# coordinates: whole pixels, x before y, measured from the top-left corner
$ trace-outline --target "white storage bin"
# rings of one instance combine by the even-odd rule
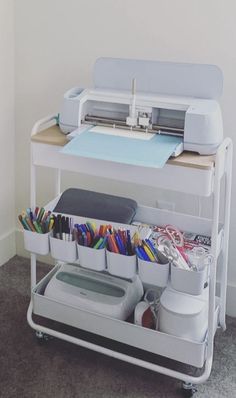
[[[43,234],[26,230],[24,230],[24,245],[26,250],[32,253],[42,255],[47,255],[49,252],[49,235],[52,233],[50,232]]]
[[[134,277],[136,273],[136,262],[137,260],[136,255],[128,256],[111,252],[107,250],[106,252],[107,254],[107,267],[108,271],[110,274],[124,278],[130,279]]]
[[[87,268],[98,271],[102,271],[106,269],[106,257],[105,248],[100,249],[96,249],[89,247],[82,246],[77,244],[79,263],[82,267]]]
[[[168,334],[195,341],[202,342],[206,335],[208,319],[208,310],[207,301],[201,296],[196,297],[179,292],[176,291],[170,288],[166,288],[160,299],[160,306],[158,314],[158,327],[160,331]]]
[[[138,259],[138,270],[139,276],[143,283],[144,283],[155,286],[162,287],[166,287],[168,282],[169,276],[169,263],[163,264],[156,263],[143,260],[139,258]]]
[[[178,291],[194,295],[198,295],[202,294],[208,278],[208,267],[206,266],[203,270],[199,271],[187,270],[181,269],[172,264],[171,267],[171,284],[172,288]]]
[[[77,256],[76,241],[67,241],[55,238],[51,236],[50,237],[50,247],[51,255],[54,259],[66,262],[74,262],[77,260]]]

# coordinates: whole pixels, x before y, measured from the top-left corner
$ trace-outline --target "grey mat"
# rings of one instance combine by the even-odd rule
[[[76,398],[108,398],[113,397],[146,398],[177,398],[182,396],[179,381],[96,353],[80,347],[55,339],[40,346],[36,340],[34,333],[27,324],[26,317],[27,308],[29,303],[30,269],[29,260],[18,257],[14,258],[0,268],[0,398],[7,398]],[[205,384],[200,386],[195,398],[232,398],[236,396],[236,318],[227,318],[227,330],[224,334],[219,330],[216,337],[213,369],[210,378]],[[39,264],[39,276],[42,276],[48,270],[50,266]],[[184,369],[184,365],[173,364],[173,368]],[[165,365],[169,362],[162,360]]]

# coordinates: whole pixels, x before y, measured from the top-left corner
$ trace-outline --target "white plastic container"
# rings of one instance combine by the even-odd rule
[[[142,282],[150,285],[161,287],[166,287],[168,282],[169,276],[169,263],[163,264],[146,261],[139,258],[138,259],[138,271],[140,278]]]
[[[105,248],[101,249],[96,249],[79,245],[77,244],[79,263],[82,267],[98,271],[102,271],[106,269],[106,257]]]
[[[134,277],[136,273],[136,262],[137,260],[136,255],[128,256],[111,252],[107,250],[106,252],[107,256],[107,267],[108,271],[110,274],[124,278],[130,279]]]
[[[24,245],[26,250],[32,253],[42,255],[47,255],[49,252],[49,237],[51,233],[52,232],[50,232],[43,234],[26,230],[24,230]]]
[[[203,291],[207,284],[208,274],[208,269],[207,265],[202,271],[184,270],[179,268],[172,264],[171,267],[171,284],[172,288],[178,291],[193,295],[200,295]]]
[[[66,262],[75,262],[77,259],[77,254],[76,241],[67,241],[55,238],[51,236],[50,237],[50,247],[51,255],[54,259]]]
[[[166,288],[160,299],[160,306],[158,314],[158,327],[160,331],[165,333],[194,341],[202,342],[206,336],[208,317],[208,308],[206,299],[201,296],[196,297],[179,292],[176,291],[170,288]]]

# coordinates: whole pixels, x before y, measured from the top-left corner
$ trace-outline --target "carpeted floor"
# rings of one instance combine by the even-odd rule
[[[55,339],[49,341],[43,344],[39,344],[32,329],[27,325],[26,316],[30,293],[30,267],[29,260],[18,257],[14,258],[0,268],[0,398],[7,398],[94,398],[119,398],[123,397],[136,398],[177,398],[182,396],[179,381],[96,353],[86,349]],[[227,331],[223,333],[219,330],[216,336],[213,368],[210,378],[205,384],[200,386],[195,398],[236,398],[236,318],[227,318]],[[40,277],[49,270],[49,266],[40,263],[38,268]],[[175,363],[173,367],[183,370],[185,366]],[[161,360],[167,365],[168,361]]]

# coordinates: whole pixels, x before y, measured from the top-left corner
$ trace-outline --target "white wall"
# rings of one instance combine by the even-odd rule
[[[196,1],[182,0],[175,1],[171,0],[102,0],[98,1],[86,0],[23,0],[15,2],[16,6],[16,122],[17,144],[17,206],[19,211],[29,204],[29,153],[30,130],[35,120],[59,109],[63,94],[67,89],[76,85],[83,87],[92,85],[91,76],[92,66],[97,57],[108,56],[173,61],[217,64],[223,71],[225,79],[223,97],[221,102],[224,120],[225,134],[235,139],[234,127],[236,95],[236,81],[235,77],[236,63],[235,47],[236,43],[236,30],[235,26],[236,2],[232,0],[225,2],[218,0],[200,0]],[[103,191],[136,197],[141,203],[155,205],[157,197],[170,200],[169,193],[147,188],[143,189],[134,185],[130,186],[111,181],[86,177],[82,175],[78,177],[65,175],[64,187],[75,184]],[[236,250],[234,239],[236,232],[236,208],[232,205],[231,231],[229,265],[229,301],[228,312],[236,314],[233,301],[236,297],[236,269],[234,265]],[[42,204],[50,197],[53,172],[39,172],[39,188],[38,203]],[[190,197],[184,200],[181,194],[175,194],[176,210],[197,213],[197,198]],[[203,205],[203,214],[207,215],[210,205],[204,200]],[[23,253],[21,240],[18,235],[18,253]],[[234,185],[233,190],[233,204],[236,197],[236,189]]]
[[[14,177],[15,170],[14,143],[14,1],[8,0],[0,0],[0,138],[1,142],[0,149],[0,218],[0,266],[15,254],[15,197],[14,186],[15,182]]]

